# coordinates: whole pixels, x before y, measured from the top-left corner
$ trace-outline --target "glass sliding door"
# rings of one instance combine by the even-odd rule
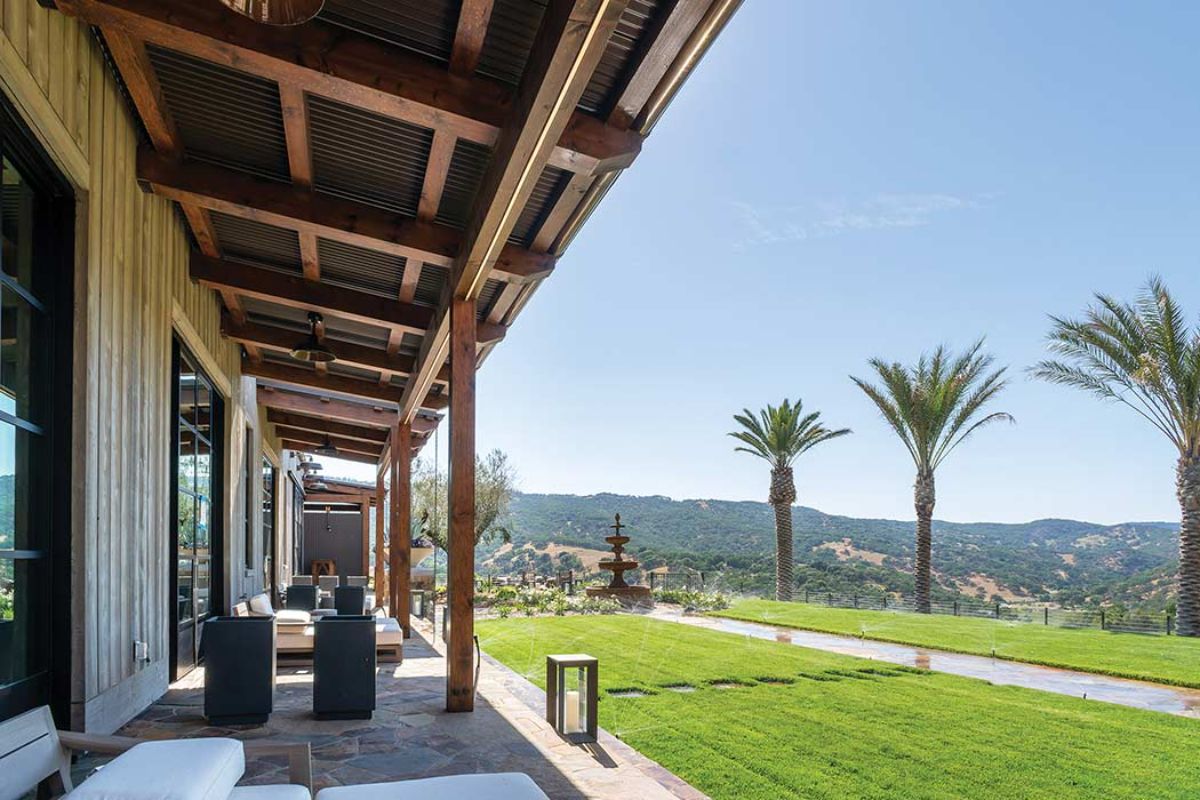
[[[262,532],[263,554],[263,588],[275,601],[278,582],[278,577],[275,570],[275,531],[276,521],[275,500],[277,472],[271,461],[264,457],[262,461],[261,473],[262,487]]]
[[[51,700],[51,692],[67,678],[51,674],[69,668],[69,636],[54,626],[69,627],[67,585],[62,576],[68,574],[68,501],[62,502],[63,487],[69,480],[60,456],[66,447],[69,426],[61,421],[69,414],[69,392],[59,390],[69,371],[69,313],[71,205],[69,190],[48,167],[7,104],[0,100],[0,721]]]
[[[175,421],[175,482],[173,547],[175,568],[172,575],[172,676],[174,680],[188,673],[199,662],[199,648],[204,621],[220,610],[221,564],[222,551],[219,523],[222,452],[221,424],[223,412],[221,399],[192,356],[177,341],[174,348]]]

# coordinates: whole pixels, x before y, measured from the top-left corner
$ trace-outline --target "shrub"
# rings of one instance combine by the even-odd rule
[[[696,611],[708,611],[725,609],[731,605],[731,598],[727,595],[717,592],[706,592],[681,589],[655,589],[654,598],[656,602],[680,605],[687,610]]]

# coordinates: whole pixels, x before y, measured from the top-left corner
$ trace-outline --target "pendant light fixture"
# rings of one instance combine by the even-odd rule
[[[318,333],[318,328],[323,322],[323,316],[316,312],[309,312],[308,317],[310,325],[309,334],[291,350],[291,356],[297,360],[314,363],[328,363],[336,360],[336,354],[328,347],[324,343]]]
[[[322,444],[316,448],[315,447],[314,453],[318,455],[334,457],[338,455],[338,450],[333,444],[329,436],[326,435]]]
[[[324,4],[324,0],[219,0],[224,6],[259,23],[281,26],[289,26],[301,24],[310,20],[320,12]]]

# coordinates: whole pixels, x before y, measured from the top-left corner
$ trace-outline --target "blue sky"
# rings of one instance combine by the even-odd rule
[[[986,430],[950,458],[939,473],[939,519],[1016,521],[1057,515],[1106,522],[1176,518],[1172,446],[1134,414],[1067,389],[1032,382],[1022,370],[1043,355],[1048,313],[1078,314],[1096,289],[1131,298],[1152,272],[1160,274],[1200,319],[1200,104],[1195,100],[1200,5],[1175,3],[830,2],[751,0],[744,5],[647,142],[638,162],[622,177],[479,376],[479,446],[508,450],[521,475],[521,489],[537,492],[663,494],[678,498],[765,499],[766,465],[733,449],[731,413],[796,396],[854,434],[810,452],[797,465],[799,503],[852,516],[911,518],[912,467],[904,450],[847,376],[864,373],[869,356],[908,361],[941,342],[962,346],[984,334],[998,362],[1011,365],[1013,384],[996,408],[1013,412],[1019,424]]]

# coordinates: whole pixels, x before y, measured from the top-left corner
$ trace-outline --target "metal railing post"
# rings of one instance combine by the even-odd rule
[[[1100,626],[1101,630],[1106,630],[1106,623],[1105,610],[1100,608]]]
[[[1000,603],[995,603],[994,614],[995,618],[998,619],[1000,618]]]
[[[955,600],[953,603],[953,615],[957,617],[959,614],[959,601]]]
[[[1049,610],[1048,606],[1044,608],[1044,625],[1048,627],[1048,622]]]

